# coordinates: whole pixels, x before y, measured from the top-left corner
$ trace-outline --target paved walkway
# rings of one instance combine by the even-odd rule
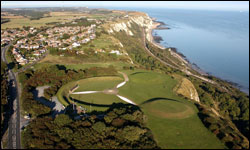
[[[134,102],[125,97],[119,95],[115,95],[117,96],[121,99],[125,101],[134,105],[136,105]]]
[[[75,92],[70,94],[86,94],[97,93],[101,91],[84,91],[82,92]]]
[[[33,91],[34,99],[51,108],[52,110],[53,108],[52,116],[54,116],[59,113],[62,113],[63,112],[65,108],[58,100],[56,96],[53,96],[51,99],[51,101],[45,99],[44,96],[44,90],[47,88],[49,88],[49,86],[39,86],[41,87],[37,87],[36,90]]]

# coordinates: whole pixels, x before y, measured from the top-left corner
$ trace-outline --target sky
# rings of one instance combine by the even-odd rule
[[[139,7],[160,8],[171,8],[190,9],[195,9],[212,10],[245,11],[249,11],[249,2],[247,1],[1,1],[1,8],[5,8],[30,7],[98,7]]]

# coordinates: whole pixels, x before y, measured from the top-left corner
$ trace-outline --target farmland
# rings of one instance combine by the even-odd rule
[[[12,28],[21,28],[24,26],[40,27],[43,26],[50,26],[52,25],[47,25],[47,23],[56,22],[68,22],[68,21],[82,17],[86,17],[94,19],[103,19],[108,18],[112,16],[120,16],[120,13],[115,12],[104,15],[105,14],[92,14],[73,12],[50,12],[49,15],[45,15],[44,18],[40,18],[39,20],[30,20],[30,18],[29,17],[19,16],[15,16],[11,15],[7,16],[4,16],[4,18],[9,18],[10,20],[10,22],[5,23],[1,25],[1,29]]]

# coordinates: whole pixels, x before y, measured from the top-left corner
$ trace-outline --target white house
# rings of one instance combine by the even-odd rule
[[[80,44],[76,42],[75,41],[72,45],[73,47],[77,47],[81,45]]]
[[[123,55],[117,50],[113,50],[110,52],[108,53],[114,54],[114,53],[118,55]]]
[[[88,38],[86,38],[82,40],[82,43],[86,43],[91,40]]]

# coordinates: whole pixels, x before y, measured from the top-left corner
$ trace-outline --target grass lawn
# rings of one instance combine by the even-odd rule
[[[28,18],[18,18],[10,19],[10,22],[5,23],[1,25],[1,29],[12,28],[22,28],[24,26],[30,26],[34,27],[49,26],[45,24],[51,22],[59,22],[66,21],[63,19],[67,19],[67,16],[54,16],[52,17],[42,18],[38,20],[31,20]]]
[[[47,23],[54,22],[64,22],[68,21],[68,19],[72,18],[77,18],[82,15],[81,14],[77,15],[77,14],[70,13],[66,14],[56,14],[56,12],[51,14],[52,17],[48,17],[42,18],[38,20],[31,20],[28,18],[12,18],[11,17],[10,22],[5,23],[1,25],[1,29],[12,28],[22,28],[24,26],[40,27],[43,26],[50,26],[45,24]]]
[[[101,34],[101,36],[93,40],[92,40],[88,43],[82,47],[82,49],[86,49],[91,48],[95,49],[97,48],[102,49],[104,48],[108,50],[108,49],[112,50],[109,48],[115,46],[113,45],[118,45],[120,48],[119,42],[118,40],[111,36],[103,34]],[[94,45],[94,47],[90,46],[93,45]]]
[[[111,66],[109,65],[113,65],[117,70],[122,70],[123,68],[123,66],[128,66],[129,68],[130,64],[122,62],[111,62],[99,63],[101,62],[95,63],[89,63],[75,64],[59,63],[54,62],[53,64],[52,62],[50,63],[40,62],[34,65],[35,70],[36,69],[39,69],[43,67],[47,67],[51,65],[54,65],[58,64],[63,65],[68,69],[72,69],[76,70],[89,68],[94,67],[106,67],[104,68]]]
[[[66,65],[66,68],[69,69],[76,69],[76,70],[89,68],[94,67],[110,67],[108,66],[113,65],[117,70],[121,70],[123,67],[124,66],[130,66],[130,64],[122,62],[108,62],[104,63],[84,63],[79,65],[69,64],[71,65]]]
[[[63,105],[67,106],[68,104],[63,97],[67,95],[69,90],[77,84],[79,84],[79,88],[74,92],[83,91],[93,91],[91,90],[97,91],[101,91],[105,89],[113,88],[114,87],[118,84],[124,81],[121,77],[95,77],[93,78],[89,78],[71,82],[65,85],[60,88],[57,94],[57,96],[59,100]],[[108,108],[110,106],[100,106],[103,105],[109,105],[113,103],[114,102],[123,102],[119,98],[114,95],[110,95],[101,93],[95,93],[91,94],[76,94],[78,95],[71,94],[72,97],[80,101],[82,101],[86,103],[92,103],[100,105],[98,106],[92,106],[92,110],[104,110]],[[79,104],[86,107],[90,105],[87,104]]]
[[[84,63],[84,61],[80,59],[76,59],[75,57],[63,57],[55,55],[54,55],[48,54],[50,55],[47,55],[44,59],[39,62],[42,63],[46,63],[61,64],[79,64]]]
[[[69,20],[67,19],[75,19],[84,16],[90,18],[107,18],[112,15],[117,16],[119,16],[119,13],[113,13],[106,15],[96,15],[83,13],[65,12],[52,12],[50,13],[51,17],[48,17],[42,18],[38,20],[30,20],[29,18],[21,17],[23,16],[13,17],[4,17],[6,18],[10,18],[10,22],[5,23],[1,25],[1,29],[12,28],[21,28],[24,26],[31,26],[35,27],[48,26],[50,25],[46,25],[46,23],[55,22],[65,22]]]
[[[12,62],[10,54],[9,56],[8,53],[9,49],[7,49],[5,54],[7,62],[10,62],[8,63]]]
[[[123,87],[119,88],[119,95],[126,97],[139,105],[147,117],[147,125],[151,130],[156,140],[161,148],[177,149],[180,148],[186,149],[199,148],[225,148],[225,147],[216,136],[209,131],[202,123],[197,114],[198,110],[192,102],[174,94],[173,89],[176,85],[178,81],[167,75],[150,71],[142,70],[122,70],[129,76],[129,80]],[[109,95],[101,93],[94,93],[96,94],[76,95],[71,96],[79,101],[76,103],[88,109],[86,110],[105,110],[114,102],[124,102],[114,95]],[[86,90],[100,90],[113,87],[119,81],[123,81],[123,79],[118,77],[113,77],[115,80],[106,80],[108,77],[100,77],[100,80],[94,80],[99,78],[93,78],[78,80],[80,87],[77,91]],[[67,91],[71,88],[76,85],[76,81],[63,86],[58,92],[57,95],[60,101],[64,101],[63,97],[64,91]]]
[[[110,88],[113,88],[120,83],[123,82],[123,79],[119,77],[95,77],[91,78],[80,80],[75,83],[77,83],[79,84],[79,88],[76,90],[75,91],[75,92],[88,91],[99,91]]]
[[[99,111],[103,111],[107,110],[112,103],[117,103],[121,102],[122,103],[127,103],[119,99],[116,95],[112,95],[100,93],[93,93],[95,94],[90,94],[74,95],[70,95],[74,98],[78,100],[80,100],[75,103],[83,107],[87,108],[87,111],[95,110]],[[81,103],[82,102],[84,103]]]
[[[156,140],[162,148],[176,149],[181,148],[221,148],[225,148],[223,144],[219,140],[216,136],[211,133],[202,123],[199,118],[197,114],[198,111],[193,103],[178,96],[173,93],[173,89],[177,82],[169,76],[164,74],[147,71],[139,70],[133,71],[123,71],[128,74],[129,82],[125,85],[119,89],[119,95],[125,96],[133,101],[138,104],[146,115],[148,119],[147,125],[152,131]],[[177,116],[172,116],[175,114]],[[191,108],[191,110],[187,110]]]

